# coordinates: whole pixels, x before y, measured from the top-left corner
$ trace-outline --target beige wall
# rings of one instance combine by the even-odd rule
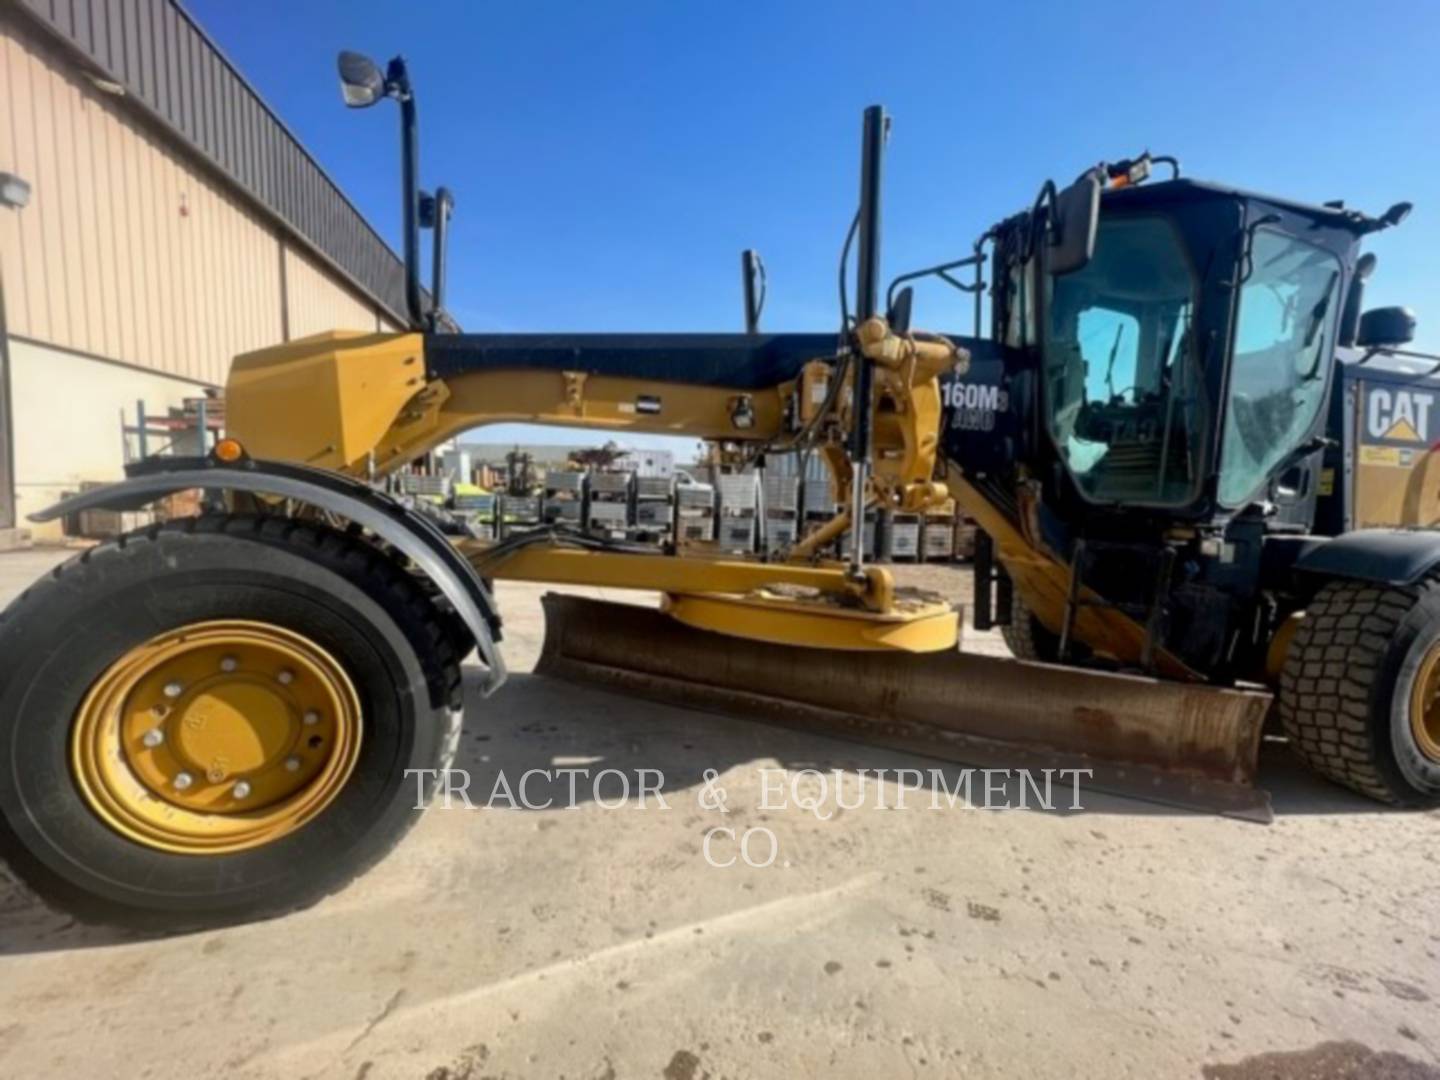
[[[24,210],[0,212],[0,266],[11,343],[18,513],[21,517],[80,481],[115,478],[122,467],[119,409],[132,416],[138,397],[156,414],[205,385],[223,385],[232,355],[282,342],[287,320],[291,339],[330,328],[389,329],[390,320],[294,237],[283,239],[276,223],[125,101],[98,89],[60,49],[0,0],[0,169],[29,180],[33,194]]]
[[[16,462],[17,520],[42,539],[60,536],[59,523],[43,526],[27,523],[24,518],[58,500],[64,492],[75,492],[81,482],[121,479],[125,461],[122,410],[125,424],[135,424],[137,399],[143,399],[150,415],[163,414],[167,408],[182,406],[184,398],[202,396],[202,384],[103,362],[13,338],[10,343],[11,377],[15,407],[12,415]]]
[[[0,252],[10,333],[185,378],[221,385],[232,356],[283,340],[282,301],[288,300],[291,338],[330,328],[376,329],[378,309],[294,241],[282,245],[277,229],[241,195],[197,163],[119,99],[98,89],[33,29],[0,4],[0,170],[16,173],[32,183],[31,203],[20,213],[0,214]],[[281,258],[285,261],[289,297],[282,297]]]
[[[289,332],[292,339],[332,329],[349,329],[373,332],[380,328],[375,308],[338,286],[315,259],[288,245],[285,249],[286,274],[289,308]]]
[[[26,178],[33,188],[30,204],[20,213],[0,216],[0,240],[10,331],[15,334],[200,381],[222,383],[230,355],[280,340],[278,252],[272,230],[216,181],[208,180],[136,122],[119,101],[99,91],[31,34],[17,33],[12,15],[0,52],[0,167]]]

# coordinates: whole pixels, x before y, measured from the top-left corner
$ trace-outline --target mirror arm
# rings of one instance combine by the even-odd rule
[[[1252,251],[1255,231],[1266,225],[1279,223],[1281,219],[1278,214],[1268,213],[1242,227],[1242,250],[1239,262],[1241,270],[1237,277],[1236,286],[1245,284],[1253,274],[1253,266]]]
[[[982,337],[981,333],[983,294],[986,283],[983,278],[984,264],[984,248],[987,242],[993,242],[998,234],[997,227],[992,227],[976,240],[973,250],[974,270],[973,294],[974,298],[974,318],[973,335],[978,339]]]
[[[403,57],[396,56],[388,65],[385,90],[400,103],[402,148],[403,252],[405,276],[405,302],[412,329],[423,329],[427,323],[420,280],[420,267],[418,160],[418,129],[415,99]]]
[[[965,283],[951,276],[948,271],[979,264],[983,258],[978,253],[964,258],[912,271],[898,276],[889,284],[886,294],[886,305],[887,309],[893,306],[897,289],[904,284],[928,276],[936,276],[958,290],[967,293],[972,293],[983,287],[983,283],[978,277],[975,283]]]
[[[1151,162],[1157,164],[1168,164],[1172,170],[1171,180],[1176,180],[1181,178],[1181,166],[1178,158],[1171,155],[1159,155],[1150,158]]]
[[[1037,222],[1043,205],[1053,208],[1059,193],[1053,180],[1046,179],[1032,206],[1024,256],[1027,260],[1034,256],[1037,236]],[[1048,237],[1050,231],[1053,226],[1053,215],[1047,212],[1044,221],[1044,229]]]

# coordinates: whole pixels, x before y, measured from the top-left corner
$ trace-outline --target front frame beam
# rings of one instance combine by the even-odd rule
[[[888,569],[869,567],[860,581],[851,578],[841,562],[821,564],[769,563],[721,558],[601,551],[538,542],[507,553],[492,554],[492,547],[478,541],[460,540],[456,546],[481,578],[656,591],[669,594],[745,594],[777,586],[812,589],[831,596],[850,596],[871,612],[888,612],[894,606],[894,583]]]

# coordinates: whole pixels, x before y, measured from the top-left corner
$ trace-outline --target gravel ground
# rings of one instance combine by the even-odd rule
[[[789,795],[819,795],[811,767],[852,784],[862,771],[918,764],[895,754],[619,697],[527,674],[543,634],[536,586],[501,584],[514,679],[496,698],[470,701],[460,764],[482,780],[565,764],[663,771],[666,808],[614,807],[583,790],[575,809],[430,809],[395,853],[350,888],[309,910],[272,921],[193,935],[146,937],[79,926],[0,881],[0,1076],[316,1078],[661,1077],[1209,1077],[1224,1080],[1440,1077],[1440,814],[1390,812],[1309,777],[1280,749],[1266,756],[1261,780],[1275,793],[1276,824],[1260,826],[1095,796],[1079,812],[932,810],[925,791],[902,811],[892,782],[874,785],[864,805],[821,817]],[[721,842],[706,861],[704,839],[716,823],[773,834],[777,857],[769,866],[717,865],[737,847]],[[0,556],[0,602],[59,558],[37,551]],[[899,574],[964,599],[964,575],[923,566]],[[775,809],[765,787],[775,775],[797,784]],[[728,815],[706,805],[707,786],[724,789]]]

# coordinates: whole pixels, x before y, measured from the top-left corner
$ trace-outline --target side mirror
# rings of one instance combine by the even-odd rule
[[[1397,306],[1373,309],[1363,314],[1360,318],[1356,344],[1361,347],[1402,346],[1414,340],[1417,322],[1414,312],[1409,308]]]
[[[342,87],[342,93],[346,105],[353,108],[363,108],[374,104],[386,95],[386,79],[378,65],[368,57],[354,52],[342,51],[338,57],[338,71]]]
[[[1408,202],[1401,202],[1393,205],[1387,209],[1380,219],[1386,227],[1398,226],[1408,217],[1413,208],[1412,204]]]
[[[1101,180],[1093,169],[1056,196],[1053,202],[1054,226],[1050,239],[1047,266],[1049,273],[1058,276],[1075,272],[1086,266],[1093,256],[1098,222]]]
[[[892,332],[902,336],[908,333],[911,328],[914,293],[913,288],[906,286],[896,297],[887,314],[887,321]]]

